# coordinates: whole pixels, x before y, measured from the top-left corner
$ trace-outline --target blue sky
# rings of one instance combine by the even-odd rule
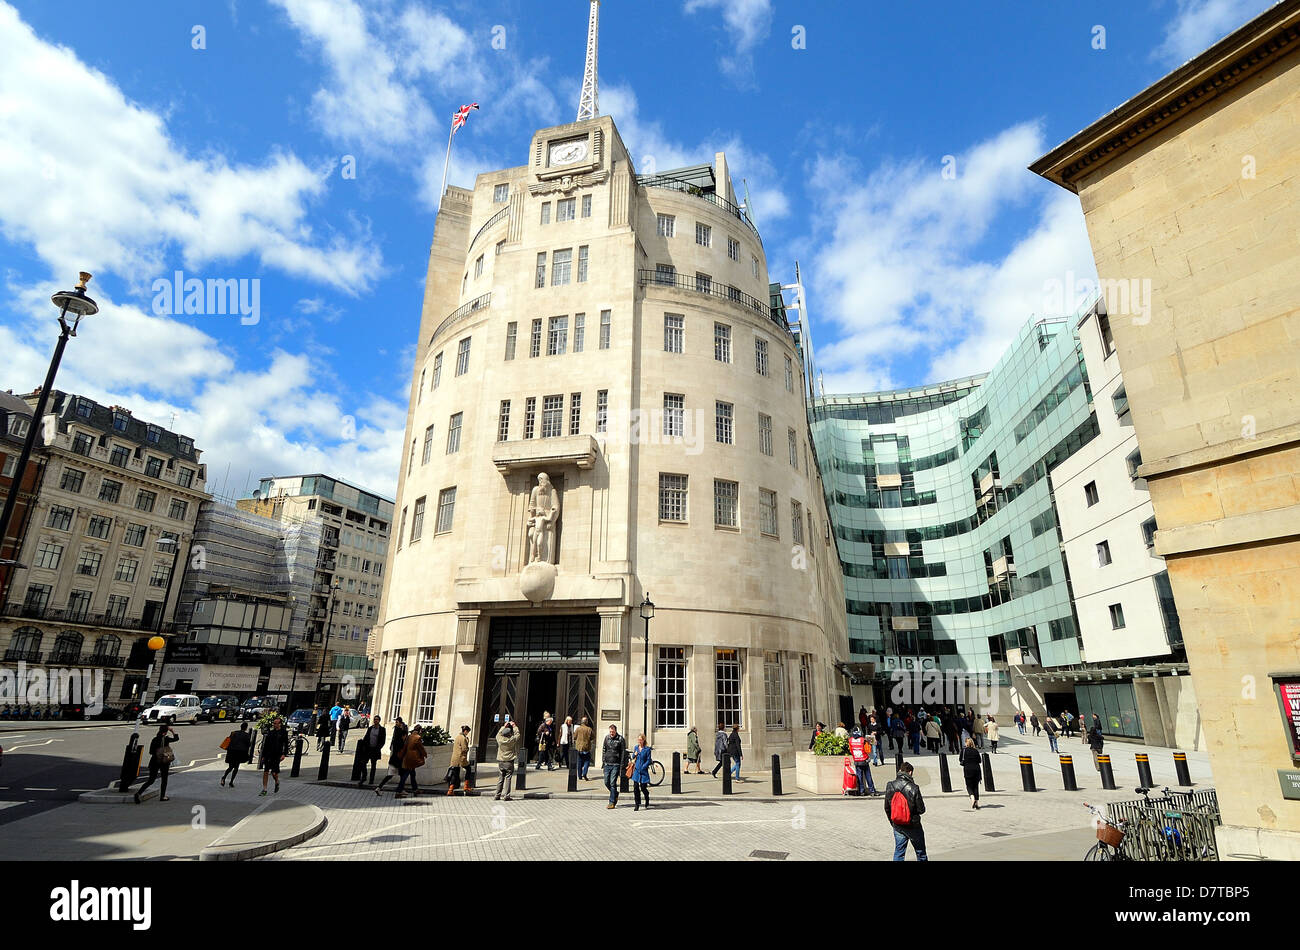
[[[192,435],[209,465],[211,490],[239,496],[264,475],[323,470],[391,495],[395,487],[422,287],[450,114],[465,101],[482,104],[456,142],[450,181],[468,186],[477,172],[523,164],[532,130],[574,119],[582,73],[587,6],[584,0],[436,2],[425,0],[151,0],[124,4],[68,0],[0,0],[0,388],[24,393],[40,383],[57,332],[48,296],[88,269],[102,310],[69,346],[58,384]],[[1028,317],[1048,314],[1046,282],[1094,273],[1077,199],[1026,172],[1025,165],[1270,5],[1262,0],[1143,0],[1069,4],[1011,2],[870,4],[768,0],[605,0],[602,6],[600,111],[613,116],[640,170],[709,161],[720,148],[747,183],[774,279],[790,279],[798,259],[806,282],[818,362],[827,393],[907,386],[988,370]],[[155,313],[152,282],[180,270],[190,277],[260,280],[260,318]]]

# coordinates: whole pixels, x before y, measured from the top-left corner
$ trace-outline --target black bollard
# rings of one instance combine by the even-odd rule
[[[139,732],[133,732],[125,749],[119,780],[118,791],[126,792],[139,774],[139,767],[142,749],[139,739]]]
[[[990,792],[996,791],[993,775],[991,767],[991,762],[989,753],[982,753],[983,772],[985,791]]]
[[[625,756],[623,763],[620,769],[620,793],[625,793],[629,792],[630,786],[630,778],[627,771],[627,763],[631,760],[630,756]]]
[[[671,794],[682,794],[681,777],[681,753],[676,751],[673,753],[672,762]]]
[[[1117,788],[1114,777],[1111,762],[1109,754],[1098,754],[1097,758],[1103,789],[1114,790]]]
[[[1150,788],[1154,787],[1154,782],[1151,771],[1148,754],[1142,753],[1136,753],[1135,755],[1140,784],[1145,787]]]
[[[1182,752],[1174,752],[1173,756],[1175,767],[1177,774],[1177,785],[1189,787],[1194,784],[1191,780],[1186,754]]]
[[[317,777],[318,781],[323,781],[327,779],[331,746],[331,740],[326,738],[323,744],[321,755],[321,760]]]
[[[578,791],[577,759],[577,753],[572,753],[570,757],[567,780],[567,791],[574,792]]]
[[[902,767],[904,760],[901,750],[896,753],[895,766],[896,773],[902,771]]]
[[[783,792],[782,786],[781,763],[779,755],[773,753],[772,758],[772,794],[775,796],[781,796]]]
[[[722,795],[728,795],[732,794],[731,758],[728,753],[724,753],[722,760]]]
[[[356,745],[352,767],[352,773],[351,780],[360,783],[364,783],[366,774],[366,744],[359,740]]]
[[[303,735],[298,735],[295,740],[295,746],[293,762],[291,770],[290,777],[297,778],[300,776],[301,768],[301,762],[304,750],[305,742]]]
[[[1037,791],[1033,770],[1032,757],[1027,755],[1019,755],[1019,761],[1022,779],[1022,786],[1024,791],[1031,792]]]
[[[516,760],[515,783],[515,788],[522,791],[526,788],[527,756],[521,751]]]
[[[941,790],[946,793],[951,793],[953,790],[952,782],[946,754],[939,753],[939,765],[941,786]]]
[[[1064,754],[1060,754],[1060,763],[1064,788],[1066,791],[1079,791],[1077,783],[1071,756]]]

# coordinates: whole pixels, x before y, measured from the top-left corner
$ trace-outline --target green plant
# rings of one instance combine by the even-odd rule
[[[283,718],[283,715],[278,711],[274,711],[263,714],[260,718],[256,720],[254,727],[255,731],[264,733],[270,731],[276,718]]]
[[[843,756],[849,752],[849,744],[847,739],[832,732],[824,732],[816,737],[813,747],[814,754],[821,756]]]
[[[423,743],[427,746],[440,746],[448,744],[452,741],[451,735],[436,725],[434,726],[417,726],[416,729],[421,736]]]

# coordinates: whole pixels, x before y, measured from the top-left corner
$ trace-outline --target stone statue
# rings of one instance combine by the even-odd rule
[[[555,533],[560,513],[560,493],[551,483],[546,473],[540,473],[537,477],[538,484],[531,490],[528,508],[528,563],[540,562],[555,563]]]

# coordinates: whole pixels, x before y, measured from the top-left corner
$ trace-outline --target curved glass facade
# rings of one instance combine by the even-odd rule
[[[931,658],[939,669],[991,672],[1011,649],[1027,650],[1046,667],[1080,662],[1080,644],[1048,473],[1099,433],[1081,350],[1069,320],[1043,320],[1027,325],[989,375],[901,391],[822,397],[812,403],[812,429],[843,569],[852,660],[891,667],[895,658]]]

